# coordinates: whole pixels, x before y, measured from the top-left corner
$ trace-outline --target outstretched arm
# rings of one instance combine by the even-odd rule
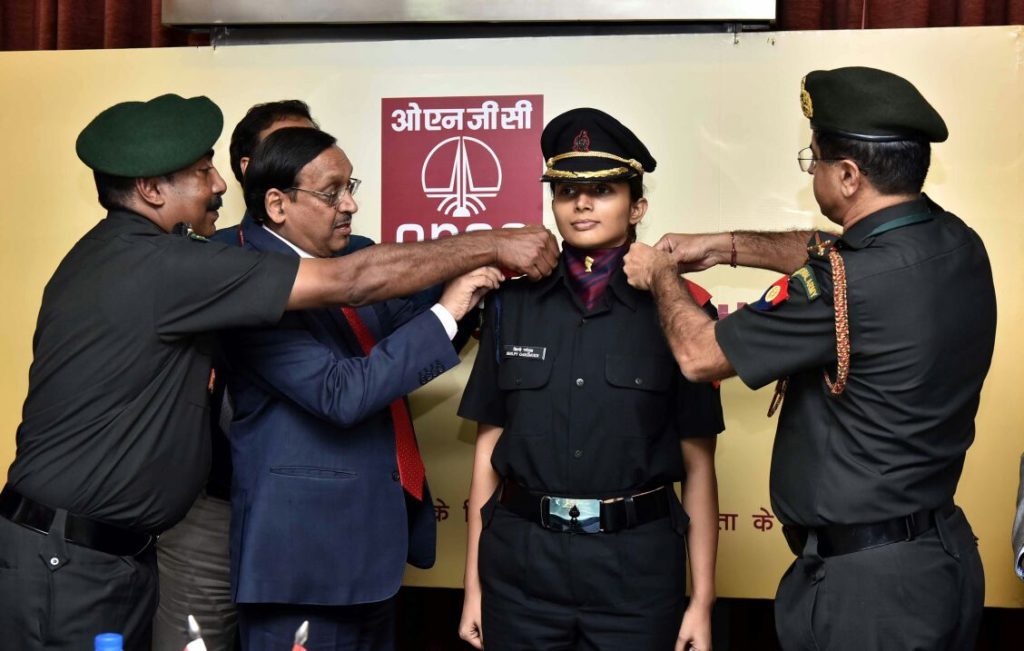
[[[719,264],[731,264],[733,247],[736,251],[735,264],[739,266],[759,268],[791,274],[805,263],[807,258],[807,242],[813,236],[813,231],[784,231],[776,232],[737,231],[711,234],[666,234],[655,244],[655,248],[669,254],[681,272],[701,271]]]
[[[629,284],[639,289],[649,290],[655,299],[663,331],[683,375],[692,382],[705,382],[724,379],[735,375],[735,371],[724,354],[715,337],[715,322],[695,302],[679,276],[675,262],[668,254],[643,244],[633,244],[625,258],[625,270]]]
[[[379,244],[339,258],[302,260],[287,303],[287,309],[294,310],[331,305],[364,305],[411,294],[479,267],[493,265],[537,280],[551,273],[557,263],[558,251],[553,235],[543,227],[531,226],[525,228],[478,231],[429,242],[394,244]]]

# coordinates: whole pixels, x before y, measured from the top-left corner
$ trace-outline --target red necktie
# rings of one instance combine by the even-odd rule
[[[422,501],[425,478],[425,470],[418,448],[411,418],[404,397],[400,397],[389,405],[395,433],[396,458],[403,489],[418,500]],[[359,316],[355,308],[343,307],[342,311],[354,333],[359,344],[365,355],[369,355],[376,342],[373,334],[365,323]]]

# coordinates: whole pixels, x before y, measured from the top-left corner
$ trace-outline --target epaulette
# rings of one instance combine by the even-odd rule
[[[190,224],[184,222],[180,222],[175,224],[171,231],[173,234],[180,235],[192,241],[207,242],[210,240],[209,239],[194,232]]]
[[[809,240],[807,246],[808,258],[822,260],[829,260],[829,252],[839,238],[836,234],[823,231],[815,231]]]

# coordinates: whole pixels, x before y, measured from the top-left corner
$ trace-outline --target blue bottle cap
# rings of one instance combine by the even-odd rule
[[[94,642],[94,651],[123,651],[123,635],[115,633],[104,633],[96,636]]]

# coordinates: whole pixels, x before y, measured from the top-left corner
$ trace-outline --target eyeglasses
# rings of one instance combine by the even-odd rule
[[[815,167],[818,162],[835,162],[844,159],[826,159],[818,158],[814,156],[812,148],[809,146],[799,150],[797,158],[798,164],[801,170],[806,173],[813,174]]]
[[[361,180],[356,178],[350,178],[346,186],[333,193],[329,193],[297,187],[291,187],[284,190],[286,192],[294,192],[299,191],[308,193],[316,196],[325,202],[328,207],[337,208],[346,195],[354,196],[361,184]]]

